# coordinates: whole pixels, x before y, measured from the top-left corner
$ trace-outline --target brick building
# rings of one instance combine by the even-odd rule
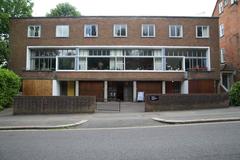
[[[89,95],[95,95],[100,102],[106,99],[119,99],[123,101],[137,101],[138,92],[167,94],[176,93],[182,94],[195,93],[216,93],[218,89],[220,67],[219,58],[219,42],[218,23],[218,18],[214,17],[188,17],[120,16],[80,16],[82,17],[49,18],[43,17],[21,18],[11,19],[10,44],[11,51],[9,67],[23,77],[23,95],[40,95],[51,96],[66,95],[70,96]]]
[[[240,80],[240,38],[239,40],[240,34],[240,5],[238,0],[217,0],[214,10],[213,15],[215,17],[219,17],[219,26],[220,44],[221,66],[221,86],[222,90],[227,91],[229,90],[231,86],[234,81]]]

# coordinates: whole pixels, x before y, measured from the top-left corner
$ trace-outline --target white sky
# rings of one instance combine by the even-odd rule
[[[50,9],[54,8],[59,3],[67,2],[76,7],[80,11],[82,15],[87,16],[114,16],[119,15],[126,16],[124,15],[135,16],[211,16],[216,2],[216,0],[32,0],[34,3],[33,11],[33,15],[38,17],[45,16],[47,12],[50,12]]]

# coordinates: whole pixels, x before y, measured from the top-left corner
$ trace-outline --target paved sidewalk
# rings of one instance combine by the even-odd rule
[[[48,129],[63,128],[70,127],[82,124],[86,122],[87,121],[81,118],[84,116],[80,116],[79,114],[68,114],[42,115],[13,115],[12,112],[12,108],[8,108],[1,112],[0,113],[0,130],[11,129]],[[87,117],[88,115],[87,114],[83,117]]]
[[[1,112],[0,113],[0,130],[9,129],[44,129],[65,128],[69,127],[86,128],[108,128],[129,127],[152,126],[163,125],[167,124],[188,123],[196,123],[211,122],[210,120],[218,122],[219,121],[229,121],[231,120],[240,121],[240,107],[229,107],[231,108],[199,110],[179,111],[155,112],[126,112],[126,110],[123,112],[108,112],[104,113],[84,114],[65,114],[43,115],[12,115],[12,109],[7,109]]]
[[[183,111],[163,112],[159,112],[159,115],[157,116],[151,118],[162,123],[174,124],[193,123],[200,123],[213,122],[232,121],[240,121],[240,107],[228,107],[230,108],[213,109],[195,110]]]

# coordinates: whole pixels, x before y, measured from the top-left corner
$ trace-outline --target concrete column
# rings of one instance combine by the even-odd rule
[[[108,96],[108,81],[104,81],[104,101],[107,102]]]
[[[52,96],[60,96],[60,86],[59,81],[55,80],[53,80],[52,83]]]
[[[136,102],[137,96],[137,82],[135,81],[133,81],[133,102]]]
[[[184,80],[181,85],[181,94],[189,94],[189,81],[188,80]]]
[[[162,94],[166,94],[166,81],[162,81]]]
[[[75,96],[79,96],[79,81],[75,81]]]

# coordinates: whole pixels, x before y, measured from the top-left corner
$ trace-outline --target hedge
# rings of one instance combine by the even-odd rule
[[[239,81],[235,83],[234,83],[230,90],[229,94],[230,100],[231,105],[238,106],[240,106],[240,81]]]
[[[21,83],[21,80],[19,76],[14,73],[14,72],[7,69],[1,69],[0,67],[0,110],[4,108],[8,107],[12,104],[13,100],[13,97],[17,95],[19,91]]]

